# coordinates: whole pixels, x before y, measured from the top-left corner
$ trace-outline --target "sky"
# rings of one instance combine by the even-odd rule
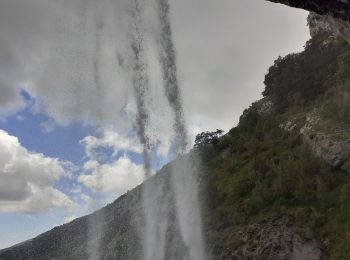
[[[142,163],[142,148],[133,129],[136,108],[130,85],[130,76],[125,64],[128,57],[128,12],[125,0],[114,1],[100,0],[98,6],[94,0],[5,0],[0,2],[0,248],[5,248],[83,215],[113,200],[142,182],[145,178]],[[200,132],[219,128],[226,131],[236,125],[243,110],[262,96],[264,75],[277,56],[300,51],[310,36],[306,23],[307,12],[260,0],[170,0],[173,37],[177,56],[178,74],[183,100],[183,107],[190,139]],[[151,88],[148,94],[148,108],[151,113],[149,133],[153,146],[152,153],[153,171],[159,169],[168,161],[172,135],[169,126],[171,118],[159,78],[159,65],[154,56],[156,43],[150,36],[146,41],[150,73]],[[145,7],[145,20],[150,32],[157,26],[152,18],[152,5]]]

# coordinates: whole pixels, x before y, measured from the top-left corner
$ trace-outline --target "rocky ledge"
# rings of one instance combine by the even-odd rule
[[[322,15],[330,15],[336,18],[340,18],[346,21],[350,21],[350,0],[269,0],[267,1],[284,4],[292,7],[301,8],[310,11],[315,12]]]
[[[309,11],[323,16],[323,22],[327,23],[330,28],[338,35],[342,37],[350,43],[350,0],[289,0],[267,0],[271,2],[284,4],[292,7],[301,8]]]

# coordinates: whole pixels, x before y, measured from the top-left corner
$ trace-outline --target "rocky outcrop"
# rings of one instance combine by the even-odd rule
[[[267,1],[284,4],[292,7],[301,8],[313,12],[323,15],[327,15],[347,21],[350,21],[350,0],[269,0]]]
[[[350,129],[342,127],[336,127],[332,129],[317,130],[317,125],[321,119],[318,115],[317,110],[314,111],[307,114],[305,120],[291,119],[280,124],[279,126],[286,131],[290,132],[294,131],[298,131],[302,135],[304,140],[310,147],[314,155],[322,159],[326,162],[333,167],[340,167],[344,165],[350,158]],[[302,123],[299,121],[303,121]]]
[[[333,29],[333,31],[350,43],[350,22],[346,22],[346,21],[329,16],[327,16],[329,24],[330,24]]]
[[[328,18],[330,17],[328,16],[320,15],[316,13],[312,12],[308,15],[307,21],[309,28],[311,37],[313,37],[315,36],[322,31],[325,32],[332,34],[334,33],[334,29],[331,25]]]
[[[326,259],[325,255],[311,230],[307,228],[300,228],[293,226],[287,218],[276,220],[271,220],[264,223],[254,224],[243,226],[237,226],[226,232],[230,232],[233,243],[225,248],[217,248],[214,254],[218,255],[218,259],[230,259],[234,260],[247,259],[262,259],[266,260],[279,259],[301,260],[305,259],[312,260],[317,260]]]
[[[340,36],[341,37],[350,43],[350,22],[347,22],[343,20],[335,18],[329,15],[321,15],[311,12],[308,18],[308,23],[310,30],[310,34],[312,37],[314,36],[321,31],[325,31],[329,33],[333,36],[336,37]]]
[[[334,167],[339,167],[343,165],[349,158],[350,154],[350,129],[343,128],[339,127],[322,131],[320,130],[316,130],[316,126],[319,122],[321,120],[317,113],[317,109],[306,116],[305,124],[301,127],[299,131],[303,135],[304,139],[310,146],[313,152],[317,157],[321,158],[329,164]]]
[[[272,2],[284,4],[292,7],[301,8],[323,16],[322,19],[319,15],[317,19],[318,19],[322,25],[325,25],[338,35],[342,37],[350,43],[350,0],[287,0],[267,0]],[[312,17],[315,18],[315,16]]]
[[[317,133],[313,134],[305,135],[305,140],[310,146],[315,155],[321,158],[329,164],[334,167],[339,167],[343,166],[345,162],[349,159],[350,153],[350,138],[347,138],[348,134],[345,129],[335,129],[334,133],[330,134],[324,133]]]

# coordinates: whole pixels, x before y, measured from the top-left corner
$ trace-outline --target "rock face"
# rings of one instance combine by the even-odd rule
[[[321,158],[334,167],[341,167],[345,162],[348,158],[350,154],[350,139],[345,139],[341,137],[345,136],[342,131],[344,131],[343,129],[339,129],[335,134],[337,136],[331,136],[324,133],[319,133],[315,135],[307,136],[305,137],[315,155]]]
[[[311,260],[319,260],[326,259],[322,251],[318,242],[314,238],[311,230],[298,228],[291,226],[289,222],[286,218],[281,220],[272,220],[265,223],[247,225],[246,227],[238,226],[231,230],[233,236],[236,243],[230,250],[221,249],[216,253],[219,258],[217,259],[230,259],[234,260],[247,259],[279,259],[302,260],[306,259]]]
[[[328,15],[345,20],[346,21],[350,21],[350,0],[269,0],[267,1],[284,4],[292,7],[301,8],[310,11],[315,12],[322,15]]]
[[[269,0],[267,1],[284,4],[293,7],[300,8],[319,14],[325,17],[320,19],[321,24],[326,25],[334,32],[342,37],[350,43],[350,0],[289,0]]]
[[[341,37],[350,43],[350,22],[347,22],[341,19],[335,18],[329,15],[321,15],[311,12],[308,18],[308,22],[310,30],[310,34],[312,37],[321,31],[325,31],[332,34],[335,37],[339,36]]]
[[[310,147],[314,155],[323,160],[330,165],[335,168],[340,167],[349,159],[350,155],[350,129],[337,127],[333,129],[328,129],[323,131],[315,130],[320,118],[317,114],[317,110],[307,114],[305,121],[300,124],[297,119],[292,119],[281,124],[280,125],[280,129],[281,128],[288,132],[297,131],[301,134],[304,140]]]
[[[335,167],[339,167],[343,165],[350,155],[350,129],[342,128],[336,128],[331,130],[323,131],[316,131],[315,126],[321,118],[317,115],[317,111],[313,111],[307,115],[304,125],[300,128],[300,132],[303,136],[305,141],[310,145],[311,149],[316,156],[322,159],[332,166]]]
[[[312,37],[316,36],[319,32],[324,31],[329,33],[334,34],[334,29],[331,25],[328,18],[330,18],[328,16],[320,15],[313,12],[311,13],[310,13],[307,19],[307,20],[309,27],[311,37]]]

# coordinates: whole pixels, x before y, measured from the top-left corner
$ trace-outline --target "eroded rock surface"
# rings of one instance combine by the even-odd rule
[[[248,226],[237,226],[229,231],[233,234],[231,239],[236,242],[226,248],[218,248],[217,253],[221,255],[216,259],[230,259],[234,260],[249,259],[280,260],[284,259],[297,260],[318,260],[327,259],[322,250],[320,245],[315,238],[313,233],[308,229],[294,227],[286,218],[278,220],[272,220],[265,223],[246,225]]]

